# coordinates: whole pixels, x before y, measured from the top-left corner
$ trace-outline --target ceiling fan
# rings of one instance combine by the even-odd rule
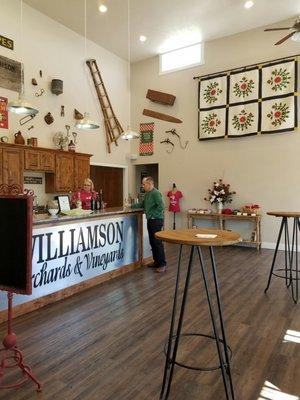
[[[292,27],[274,28],[270,28],[263,30],[266,31],[272,31],[289,30],[293,30],[292,32],[287,35],[277,42],[276,41],[275,45],[279,45],[281,44],[290,38],[293,37],[293,40],[300,41],[300,18],[299,16]]]

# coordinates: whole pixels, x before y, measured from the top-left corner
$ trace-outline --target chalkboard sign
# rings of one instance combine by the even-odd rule
[[[0,290],[4,290],[16,293],[25,294],[31,294],[32,290],[32,281],[31,277],[32,273],[32,198],[24,195],[16,196],[4,196],[0,195]]]

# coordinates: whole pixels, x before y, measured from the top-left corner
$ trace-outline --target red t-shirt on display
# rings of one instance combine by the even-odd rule
[[[174,212],[180,212],[180,208],[179,201],[183,196],[182,192],[178,190],[174,193],[171,191],[168,192],[167,195],[169,197],[170,201],[169,207],[169,211]]]

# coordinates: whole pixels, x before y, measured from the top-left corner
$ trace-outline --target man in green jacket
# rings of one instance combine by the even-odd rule
[[[143,200],[139,203],[132,205],[132,208],[143,208],[146,215],[148,232],[150,245],[152,250],[154,262],[153,266],[156,272],[165,272],[167,267],[166,266],[166,261],[164,247],[163,242],[155,237],[155,233],[160,231],[163,229],[164,221],[164,202],[161,194],[154,186],[154,182],[152,177],[149,176],[142,179],[142,185],[146,193]]]

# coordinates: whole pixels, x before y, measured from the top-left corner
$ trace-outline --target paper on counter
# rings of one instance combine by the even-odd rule
[[[217,237],[217,235],[215,234],[197,234],[195,235],[197,238],[206,239],[213,239]]]

